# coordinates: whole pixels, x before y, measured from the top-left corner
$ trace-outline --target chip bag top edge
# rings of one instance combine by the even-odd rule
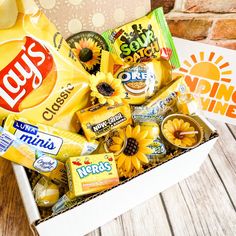
[[[162,30],[164,35],[165,41],[168,47],[172,49],[172,55],[170,59],[172,65],[176,68],[180,67],[180,63],[178,55],[175,47],[171,33],[168,26],[164,15],[163,9],[162,7],[160,8],[156,8],[158,9],[154,10],[154,13],[156,17],[157,21],[159,20],[161,27],[162,25],[163,30]]]

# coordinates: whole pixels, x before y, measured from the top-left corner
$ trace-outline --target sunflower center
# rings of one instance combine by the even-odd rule
[[[136,139],[132,138],[128,138],[127,141],[126,147],[125,147],[124,151],[123,151],[125,155],[129,156],[133,156],[134,155],[138,152],[139,148],[139,145]]]
[[[79,55],[79,59],[83,62],[87,62],[93,58],[93,53],[91,49],[87,48],[83,48],[82,50],[81,48]]]
[[[102,82],[97,85],[97,89],[99,93],[105,96],[112,96],[115,91],[109,84],[105,82]]]
[[[183,132],[178,130],[174,132],[174,134],[175,138],[179,139],[183,139],[184,137],[184,135],[180,133]]]

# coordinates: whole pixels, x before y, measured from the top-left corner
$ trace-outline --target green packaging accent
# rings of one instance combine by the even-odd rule
[[[169,29],[162,8],[157,8],[144,17],[138,19],[117,28],[108,30],[102,34],[109,47],[109,51],[118,55],[122,59],[126,62],[130,64],[135,63],[144,58],[155,58],[159,59],[162,58],[170,61],[173,68],[177,68],[180,67],[180,64],[176,49]]]

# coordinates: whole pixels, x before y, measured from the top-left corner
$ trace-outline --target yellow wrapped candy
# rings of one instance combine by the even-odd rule
[[[140,124],[140,127],[141,131],[148,131],[148,133],[147,138],[149,139],[153,139],[153,140],[159,137],[160,131],[159,125],[157,123],[153,122],[144,122]]]
[[[53,183],[49,180],[44,177],[42,177],[38,182],[34,188],[33,191],[35,199],[36,202],[38,206],[43,207],[49,207],[53,205],[58,201],[59,197],[59,187],[55,184]]]

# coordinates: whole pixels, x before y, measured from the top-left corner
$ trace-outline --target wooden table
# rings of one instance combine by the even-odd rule
[[[156,235],[160,236],[177,235],[181,236],[208,235],[223,235],[232,236],[236,235],[236,126],[227,125],[214,121],[213,123],[221,136],[198,173],[195,174],[176,185],[166,190],[160,194],[146,202],[91,233],[90,236],[119,236],[123,235],[130,236],[134,235],[139,236],[152,236]],[[32,235],[29,227],[10,162],[0,159],[0,236],[27,236]]]

